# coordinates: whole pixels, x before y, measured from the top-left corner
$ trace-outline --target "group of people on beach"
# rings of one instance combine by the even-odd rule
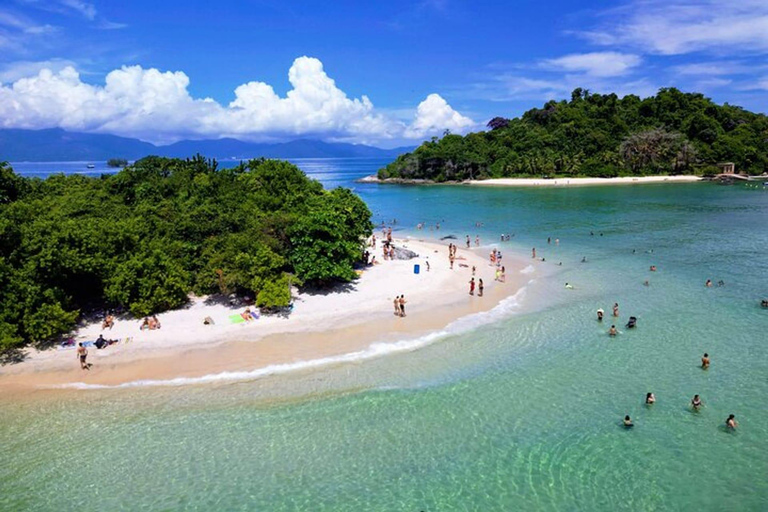
[[[482,278],[479,278],[477,283],[478,297],[482,297],[484,292],[484,284]],[[475,289],[476,285],[474,276],[469,280],[469,295],[475,295]]]
[[[456,257],[457,247],[454,243],[449,243],[448,250],[449,248],[449,259],[450,269],[453,270],[454,268],[454,264]]]
[[[466,248],[471,248],[471,240],[470,235],[466,235]],[[475,235],[475,246],[478,247],[480,246],[480,239],[479,235]]]
[[[145,317],[140,325],[140,330],[157,330],[161,328],[161,324],[159,320],[156,315],[149,317]]]
[[[405,306],[407,302],[403,293],[402,295],[396,296],[394,300],[393,299],[394,313],[395,315],[401,317],[406,317]]]

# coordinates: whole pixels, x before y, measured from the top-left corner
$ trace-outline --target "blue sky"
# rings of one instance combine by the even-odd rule
[[[448,129],[461,133],[478,129],[493,116],[513,117],[552,98],[567,98],[576,86],[607,93],[649,95],[667,85],[704,93],[714,99],[765,113],[768,101],[768,0],[630,0],[611,2],[425,0],[412,2],[169,1],[3,0],[0,11],[0,126],[26,128],[62,127],[71,130],[120,134],[157,142],[227,136],[250,140],[282,140],[303,137],[370,143],[386,147],[417,142]]]

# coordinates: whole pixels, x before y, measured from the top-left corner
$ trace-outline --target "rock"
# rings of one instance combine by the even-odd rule
[[[407,260],[414,259],[420,256],[416,253],[404,248],[394,247],[395,259],[400,260]]]

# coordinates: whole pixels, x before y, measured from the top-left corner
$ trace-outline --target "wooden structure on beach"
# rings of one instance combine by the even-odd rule
[[[736,174],[735,171],[735,164],[732,162],[722,162],[717,164],[717,167],[721,169],[721,175],[732,175]]]

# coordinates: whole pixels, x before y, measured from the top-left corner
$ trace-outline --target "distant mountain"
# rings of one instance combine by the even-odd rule
[[[15,161],[65,161],[104,160],[114,157],[133,158],[150,154],[158,149],[153,145],[139,140],[110,135],[67,132],[62,129],[56,128],[42,130],[0,129],[0,160]]]
[[[111,135],[70,132],[57,128],[41,130],[0,129],[0,161],[69,161],[106,160],[110,158],[123,158],[134,160],[149,155],[176,157],[188,157],[198,153],[207,157],[245,159],[261,157],[274,158],[335,158],[368,157],[393,158],[402,153],[412,151],[412,147],[385,149],[369,146],[344,143],[331,143],[315,140],[301,139],[283,143],[251,143],[229,138],[210,140],[183,140],[170,145],[158,146],[140,140]]]

